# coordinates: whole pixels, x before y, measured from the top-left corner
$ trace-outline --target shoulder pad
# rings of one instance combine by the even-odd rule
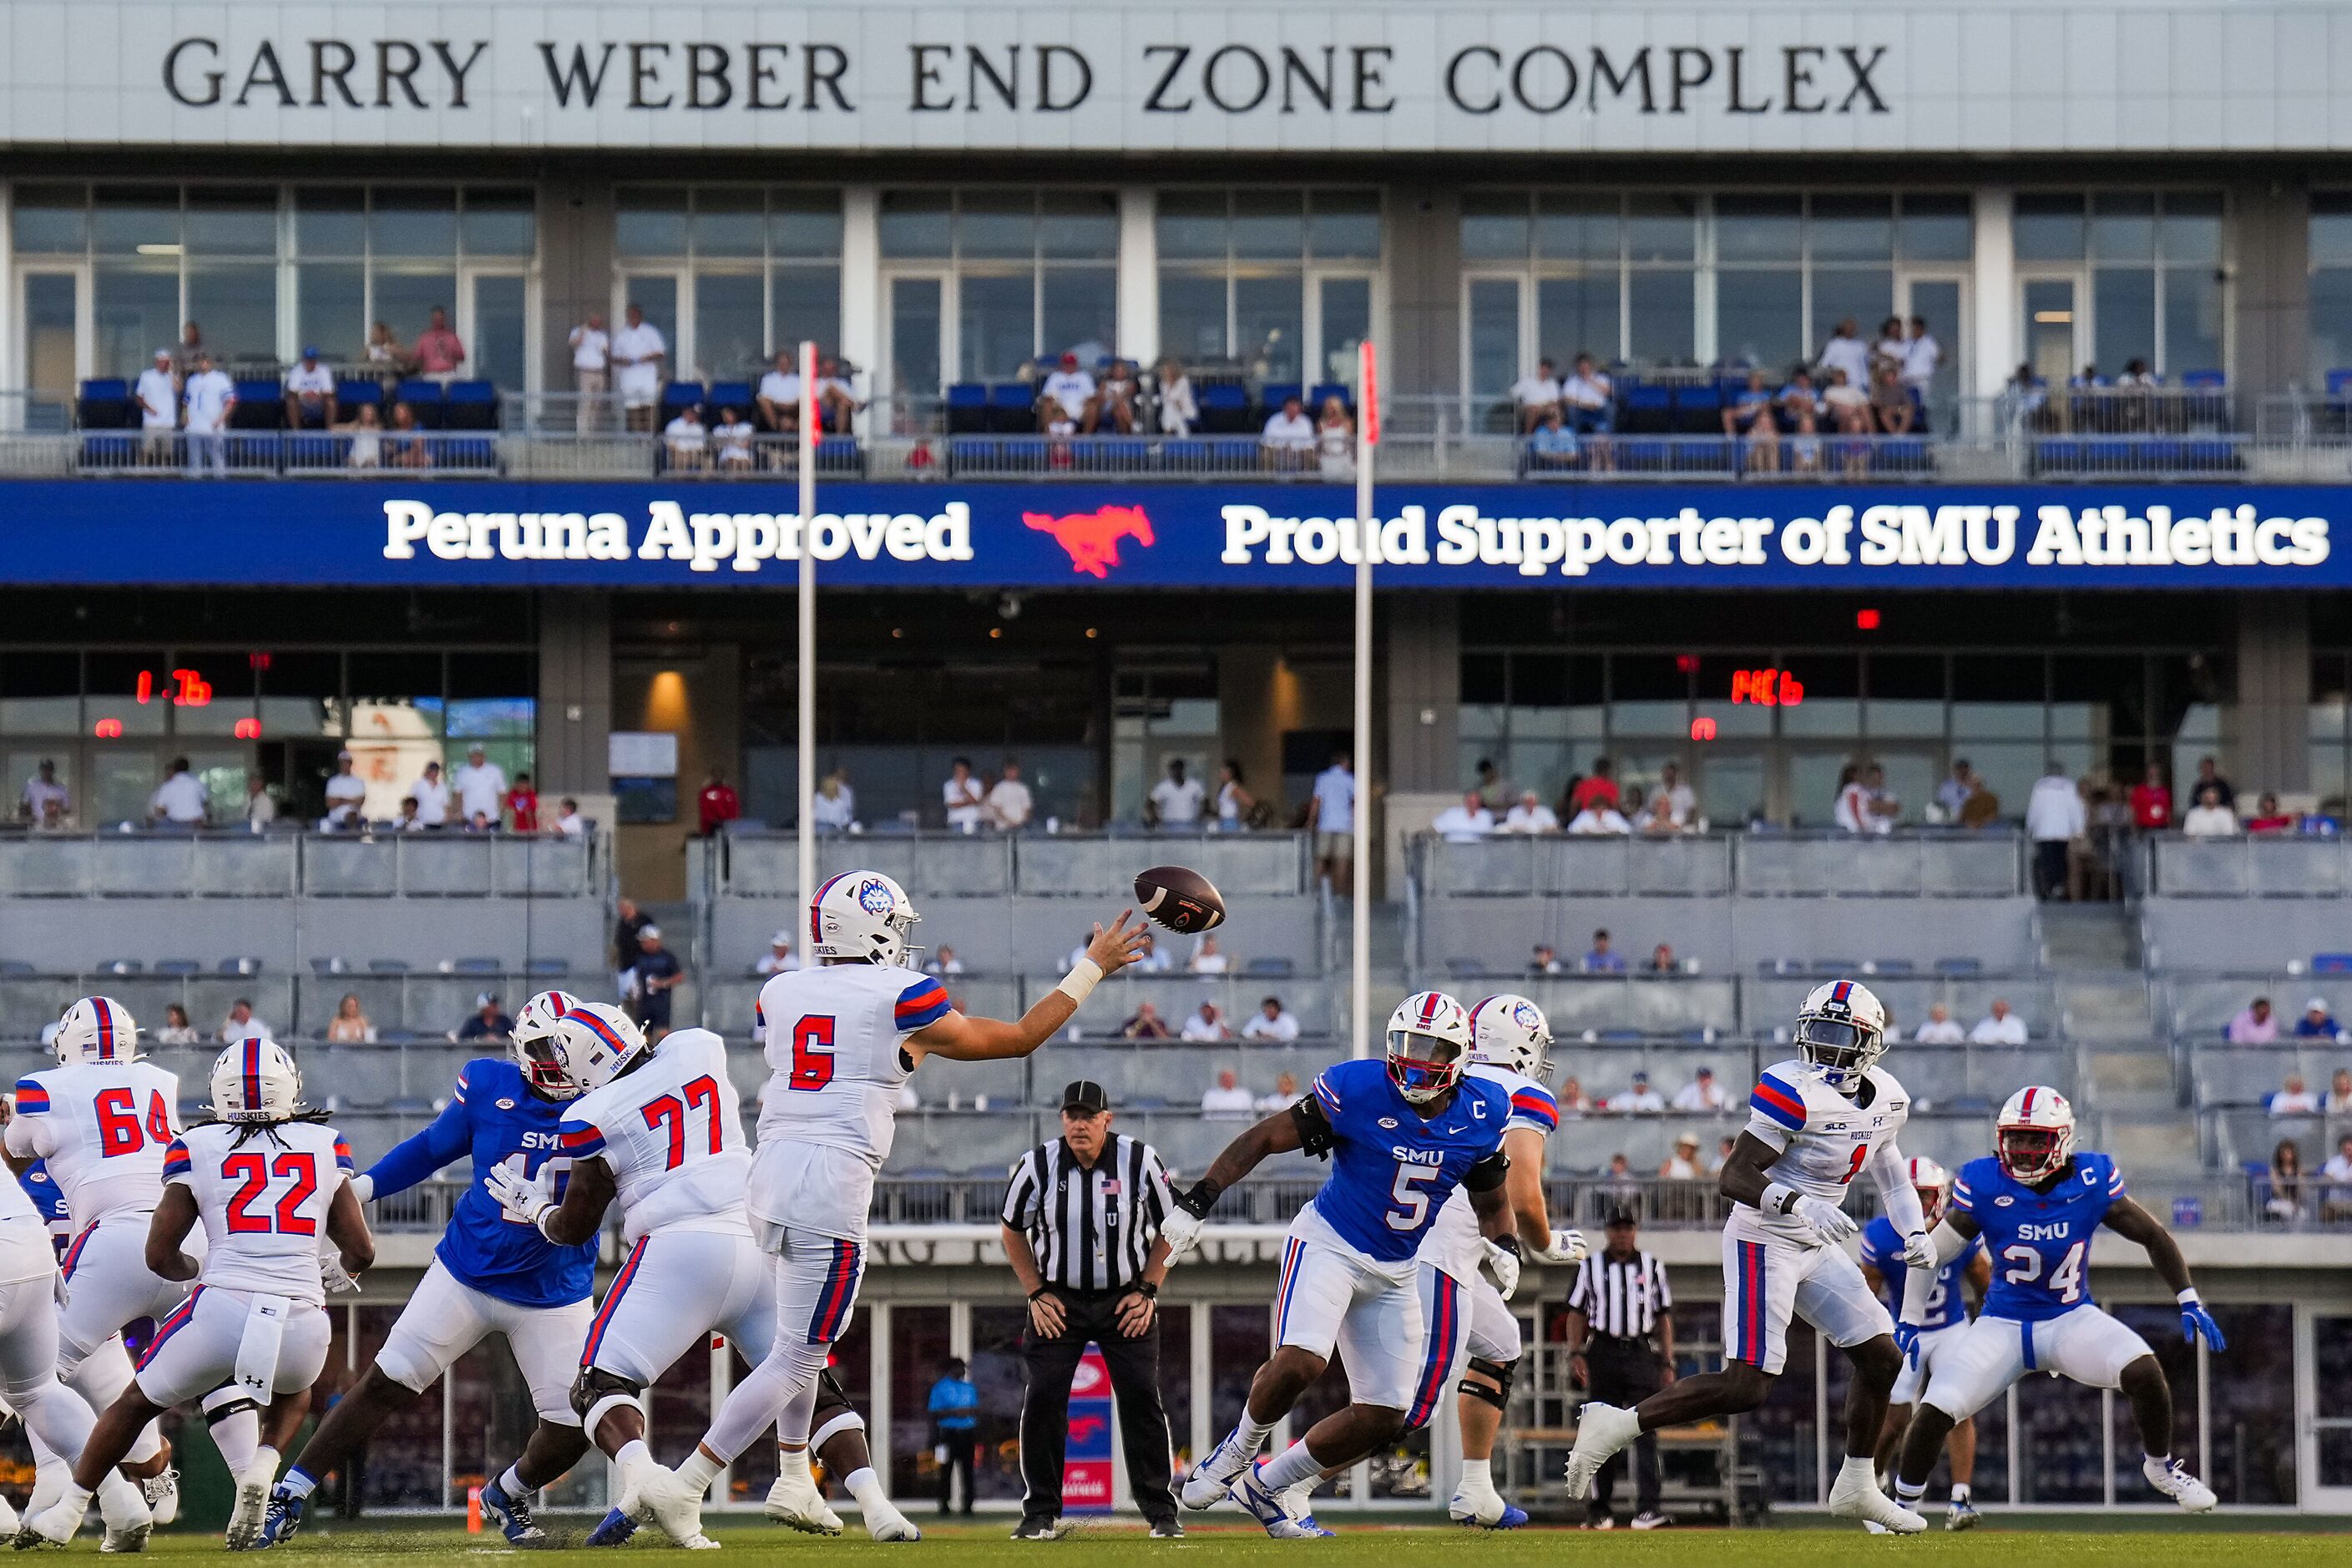
[[[1801,1131],[1807,1121],[1807,1108],[1801,1083],[1786,1072],[1786,1064],[1777,1064],[1762,1072],[1751,1095],[1750,1110],[1790,1132]]]

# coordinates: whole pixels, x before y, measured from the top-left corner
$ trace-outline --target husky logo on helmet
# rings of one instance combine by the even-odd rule
[[[550,990],[532,996],[518,1015],[509,1037],[509,1051],[531,1089],[554,1099],[573,1098],[577,1091],[563,1084],[550,1045],[557,1023],[583,1005],[580,998],[562,990]]]
[[[908,963],[910,929],[920,918],[902,887],[884,873],[859,870],[839,874],[826,880],[819,889],[810,907],[810,950],[816,958],[897,966]]]
[[[1470,1009],[1468,1016],[1473,1032],[1469,1060],[1507,1068],[1540,1083],[1548,1081],[1551,1070],[1549,1054],[1553,1039],[1544,1013],[1532,1000],[1511,993],[1486,997]]]
[[[1805,998],[1797,1021],[1794,1037],[1801,1058],[1828,1086],[1850,1097],[1859,1089],[1867,1072],[1885,1055],[1885,1008],[1867,988],[1851,980],[1837,980],[1817,987]]]
[[[110,997],[100,995],[81,998],[70,1005],[60,1017],[52,1044],[60,1064],[128,1062],[140,1058],[139,1031],[128,1010]]]
[[[1427,991],[1408,997],[1392,1012],[1386,1031],[1386,1063],[1389,1077],[1408,1103],[1420,1106],[1435,1102],[1457,1084],[1471,1053],[1473,1036],[1468,1015],[1456,999],[1443,992]]]
[[[887,916],[895,906],[896,901],[889,888],[879,880],[868,879],[862,884],[858,891],[858,903],[867,913],[877,916]]]
[[[2004,1170],[2015,1180],[2031,1185],[2061,1171],[2074,1152],[2075,1117],[2067,1098],[2047,1086],[2030,1086],[2014,1093],[2002,1108],[1997,1121],[1996,1154]]]
[[[608,1084],[647,1048],[638,1026],[617,1008],[604,1004],[581,1004],[558,1021],[545,1044],[552,1087],[548,1090],[557,1098],[575,1098]]]
[[[209,1079],[214,1115],[220,1121],[264,1122],[284,1121],[299,1113],[300,1074],[290,1054],[273,1041],[255,1036],[231,1043],[215,1059]]]

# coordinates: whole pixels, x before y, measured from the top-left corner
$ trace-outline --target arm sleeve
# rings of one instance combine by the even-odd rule
[[[1801,1092],[1779,1072],[1769,1068],[1759,1079],[1749,1099],[1750,1116],[1744,1130],[1775,1150],[1785,1150],[1792,1135],[1801,1131],[1805,1123],[1805,1107]]]
[[[1899,1239],[1926,1231],[1924,1211],[1909,1178],[1908,1164],[1892,1137],[1874,1150],[1868,1164],[1879,1192],[1884,1209]]]
[[[938,977],[923,976],[904,989],[894,1005],[893,1027],[901,1035],[921,1029],[947,1016],[952,1009],[943,986]]]
[[[167,1185],[175,1182],[193,1187],[192,1164],[189,1152],[183,1138],[174,1138],[165,1151],[163,1171],[163,1181]]]
[[[430,1125],[396,1145],[366,1172],[371,1180],[374,1197],[381,1198],[415,1186],[467,1152],[472,1141],[469,1117],[462,1095],[453,1098]]]
[[[1461,1185],[1470,1193],[1482,1193],[1493,1191],[1503,1184],[1509,1165],[1507,1155],[1498,1147],[1471,1165],[1465,1173]]]
[[[1001,1215],[1003,1226],[1018,1231],[1027,1231],[1034,1220],[1034,1202],[1037,1193],[1037,1183],[1032,1172],[1034,1152],[1016,1160],[1011,1171],[1008,1187]]]
[[[1143,1151],[1143,1192],[1139,1195],[1151,1224],[1156,1227],[1164,1222],[1173,1206],[1167,1171],[1157,1151],[1146,1145]]]
[[[46,1089],[33,1079],[19,1079],[15,1091],[16,1112],[7,1124],[5,1134],[5,1152],[21,1159],[29,1156],[46,1158],[56,1151],[55,1119],[48,1113],[49,1104]]]
[[[1654,1259],[1649,1259],[1649,1268],[1656,1294],[1656,1304],[1660,1310],[1671,1309],[1674,1304],[1666,1269]]]

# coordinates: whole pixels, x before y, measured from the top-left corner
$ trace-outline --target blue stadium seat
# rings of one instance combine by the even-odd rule
[[[1666,434],[1673,426],[1675,400],[1673,388],[1663,385],[1637,384],[1620,391],[1621,416],[1618,422],[1620,431],[1628,435]]]
[[[369,962],[368,968],[370,973],[379,974],[404,974],[409,972],[411,966],[406,961],[395,959],[375,959]]]
[[[1269,382],[1263,384],[1259,400],[1261,416],[1270,417],[1279,411],[1289,398],[1297,397],[1304,401],[1304,393],[1301,384],[1294,382]]]
[[[1250,422],[1251,407],[1246,389],[1238,384],[1228,382],[1213,382],[1198,386],[1195,400],[1200,409],[1199,427],[1203,433],[1223,434],[1255,433]]]
[[[189,959],[168,959],[156,961],[152,972],[159,975],[184,976],[201,973],[203,967],[199,960]]]
[[[308,960],[314,973],[322,977],[350,973],[345,960],[336,957],[313,957]]]
[[[1720,435],[1725,397],[1720,388],[1713,384],[1683,385],[1673,392],[1673,426],[1677,432],[1691,435]]]
[[[498,424],[499,395],[493,382],[479,379],[453,382],[446,391],[443,428],[450,430],[480,431],[495,429]]]
[[[1319,411],[1329,397],[1337,396],[1351,415],[1355,412],[1351,389],[1343,383],[1330,382],[1315,384],[1309,395],[1310,411]]]
[[[1934,966],[1935,973],[1946,977],[1970,978],[1979,976],[1983,971],[1982,961],[1972,957],[1947,957],[1936,959]]]
[[[988,414],[987,428],[997,434],[1035,433],[1037,427],[1035,407],[1037,394],[1027,383],[1016,382],[992,384],[987,392]]]
[[[284,391],[276,380],[241,379],[234,382],[235,405],[230,413],[229,429],[243,431],[274,431],[283,429],[285,422]]]
[[[1244,963],[1242,973],[1251,977],[1288,978],[1295,974],[1295,965],[1291,959],[1284,957],[1260,957],[1249,960]]]
[[[259,973],[263,967],[263,960],[257,957],[234,957],[221,960],[216,966],[216,973],[223,975],[240,976],[249,976]]]
[[[2315,973],[2352,973],[2352,952],[2315,952],[2311,963],[2311,971]]]
[[[740,418],[749,423],[755,421],[757,407],[753,388],[748,381],[715,382],[710,387],[708,412],[714,424],[720,409],[733,408]]]
[[[98,378],[81,382],[77,399],[76,424],[84,430],[135,428],[142,425],[139,410],[131,394],[131,384],[121,378]]]
[[[966,382],[949,385],[945,396],[946,429],[950,436],[985,433],[989,423],[989,389],[984,384]]]
[[[444,391],[439,383],[421,378],[410,378],[399,382],[394,392],[394,402],[409,405],[419,428],[430,431],[443,428],[446,407]]]
[[[338,380],[336,395],[341,411],[347,415],[362,406],[380,406],[383,400],[383,388],[378,380],[363,378],[349,378]]]
[[[571,967],[568,961],[561,958],[542,958],[530,959],[525,967],[525,973],[533,977],[567,977]]]
[[[455,973],[472,975],[497,974],[502,972],[504,966],[497,957],[471,956],[456,959],[453,970]]]

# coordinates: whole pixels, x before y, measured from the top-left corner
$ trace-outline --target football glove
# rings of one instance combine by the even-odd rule
[[[2193,1344],[2200,1335],[2211,1351],[2220,1352],[2227,1350],[2227,1342],[2221,1330],[2192,1289],[2180,1293],[2179,1309],[2184,1341]]]
[[[1902,1258],[1908,1268],[1933,1269],[1937,1267],[1937,1248],[1925,1231],[1909,1234],[1903,1238]]]
[[[1198,1244],[1207,1218],[1222,1189],[1204,1178],[1188,1190],[1171,1193],[1174,1206],[1160,1223],[1160,1237],[1169,1247],[1169,1260],[1171,1264]]]
[[[1552,1231],[1549,1247],[1535,1255],[1539,1261],[1555,1264],[1574,1264],[1582,1261],[1589,1252],[1589,1244],[1579,1230],[1563,1228]]]
[[[1811,1195],[1799,1196],[1790,1211],[1790,1216],[1810,1230],[1820,1244],[1837,1245],[1857,1234],[1859,1226],[1835,1204]]]
[[[1483,1259],[1494,1279],[1502,1300],[1510,1300],[1516,1290],[1523,1266],[1519,1244],[1515,1237],[1507,1237],[1499,1239],[1486,1238],[1482,1240]]]
[[[361,1289],[359,1279],[348,1271],[341,1263],[339,1247],[322,1237],[319,1262],[321,1284],[329,1294],[355,1293]]]
[[[1894,1340],[1911,1367],[1916,1369],[1919,1363],[1922,1328],[1918,1325],[1898,1321],[1894,1329]]]
[[[552,1189],[553,1162],[548,1163],[537,1179],[524,1177],[505,1163],[492,1166],[485,1180],[486,1188],[505,1213],[518,1222],[540,1227],[544,1215],[556,1205]]]

